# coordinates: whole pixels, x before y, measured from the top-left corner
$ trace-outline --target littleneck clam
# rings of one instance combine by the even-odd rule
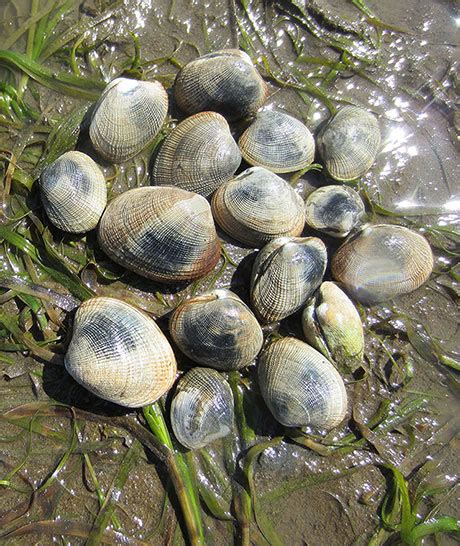
[[[160,186],[133,189],[121,194],[109,204],[100,221],[98,232],[99,243],[104,252],[118,264],[145,277],[162,282],[181,282],[201,277],[210,271],[220,258],[220,243],[217,236],[209,204],[204,197],[175,187]]]
[[[42,201],[47,214],[51,222],[61,230],[74,233],[82,233],[95,228],[105,208],[107,200],[107,190],[104,176],[96,163],[86,154],[76,151],[70,151],[65,153],[44,169],[39,180]]]
[[[310,344],[322,353],[330,360],[334,361],[342,368],[353,371],[362,364],[364,348],[364,336],[362,323],[359,314],[351,301],[341,289],[332,282],[326,281],[320,287],[313,302],[304,309],[302,316],[302,326],[305,337]]]
[[[329,173],[334,179],[342,181],[353,180],[365,174],[374,163],[380,144],[380,132],[377,119],[374,115],[362,108],[353,106],[344,106],[327,122],[318,135],[317,140],[317,145]]]
[[[411,292],[423,284],[429,277],[433,268],[433,256],[430,246],[424,237],[403,226],[379,224],[366,227],[340,247],[332,259],[332,274],[335,280],[339,281],[352,296],[364,303],[371,304],[381,302],[392,298],[397,295]]]
[[[344,419],[347,408],[347,397],[345,388],[342,378],[332,364],[320,353],[305,343],[291,337],[286,337],[270,344],[261,354],[258,366],[258,372],[259,384],[263,398],[274,417],[283,425],[291,427],[301,427],[309,425],[325,429],[330,429],[337,425]]]
[[[238,142],[243,158],[251,165],[264,167],[276,173],[287,173],[303,169],[313,162],[315,150],[314,138],[308,128],[299,120],[283,112],[274,110],[267,110],[258,113],[254,121],[241,136]]]
[[[230,132],[229,126],[224,117],[214,112],[201,112],[184,120],[171,132],[162,145],[154,164],[152,175],[154,183],[158,185],[172,185],[207,196],[211,194],[224,182],[231,178],[241,163],[241,155],[239,149]]]
[[[263,335],[262,330],[253,314],[238,296],[228,290],[220,289],[213,292],[195,297],[180,305],[174,312],[170,321],[170,332],[176,344],[188,357],[200,364],[220,370],[235,370],[249,365],[260,351],[263,341]]]
[[[128,407],[139,407],[153,403],[171,387],[176,375],[176,362],[171,346],[154,321],[142,311],[120,300],[107,297],[97,297],[86,301],[78,308],[74,321],[72,338],[65,357],[65,366],[70,375],[79,383],[92,393],[106,400]]]
[[[338,186],[333,185],[321,187],[309,194],[306,200],[306,224],[312,228],[338,238],[346,237],[355,226],[359,223],[365,212],[365,207],[358,193],[354,190],[346,186]]]
[[[281,237],[270,242],[259,252],[253,267],[250,290],[251,303],[258,317],[265,322],[271,322],[281,320],[301,308],[321,283],[325,272],[327,261],[327,253],[325,245],[320,239],[312,237],[304,238],[291,238]]]
[[[215,370],[207,368],[193,368],[180,379],[172,400],[170,413],[171,423],[175,436],[181,444],[190,449],[198,449],[212,442],[229,434],[233,425],[233,419],[234,407],[232,391],[226,380]]]
[[[288,183],[275,174],[261,167],[253,167],[246,170],[236,177],[225,183],[213,194],[212,207],[214,218],[224,231],[242,243],[255,247],[260,246],[280,236],[297,236],[301,234],[305,223],[305,207],[301,198]]]
[[[105,159],[117,163],[126,161],[141,152],[158,134],[166,119],[168,107],[168,98],[165,90],[159,81],[140,81],[124,78],[117,78],[108,84],[95,106],[92,116],[89,132],[90,139],[94,147]]]
[[[210,110],[218,112],[227,118],[233,120],[243,118],[257,111],[267,98],[267,86],[255,68],[250,58],[245,52],[233,49],[226,49],[204,55],[190,62],[181,69],[176,78],[174,86],[174,93],[177,103],[182,110],[189,114]]]

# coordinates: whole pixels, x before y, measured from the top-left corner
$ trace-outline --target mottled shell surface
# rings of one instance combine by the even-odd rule
[[[238,143],[243,157],[250,165],[261,166],[276,173],[287,173],[303,169],[313,162],[315,150],[314,138],[308,128],[299,120],[283,112],[271,110],[267,110],[258,113],[254,121],[241,136]]]
[[[68,372],[74,379],[88,390],[99,397],[123,406],[132,407],[140,407],[153,403],[172,386],[176,375],[176,362],[171,346],[154,321],[140,310],[120,300],[106,297],[98,297],[85,301],[77,310],[74,321],[72,338],[65,357],[65,366]]]
[[[364,336],[362,323],[358,312],[352,302],[340,288],[332,282],[326,281],[321,286],[313,303],[305,308],[302,315],[302,325],[305,337],[310,344],[321,352],[328,358],[347,370],[353,371],[362,364],[364,349]]]
[[[44,169],[39,180],[42,201],[47,214],[51,222],[60,229],[72,233],[82,233],[95,228],[105,208],[107,201],[107,192],[105,179],[98,165],[86,154],[76,151],[69,151],[62,155]]]
[[[347,397],[345,388],[342,378],[332,364],[320,353],[305,343],[289,336],[272,343],[262,351],[258,366],[259,385],[264,399],[275,419],[285,426],[294,427],[301,427],[309,425],[324,429],[330,429],[337,425],[344,419],[347,408]]]
[[[202,111],[215,111],[232,120],[243,118],[257,111],[267,98],[267,86],[255,68],[249,56],[242,51],[230,49],[213,52],[193,60],[183,67],[176,77],[174,88],[175,99],[179,107],[188,114],[192,114]]]
[[[196,362],[220,370],[236,370],[251,364],[261,349],[263,341],[263,335],[262,330],[254,315],[238,296],[227,290],[222,289],[190,299],[178,307],[174,312],[170,321],[170,331],[174,341],[183,353]]]
[[[384,301],[400,294],[408,293],[418,288],[429,278],[433,268],[433,256],[430,246],[424,237],[402,226],[381,224],[366,227],[355,236],[345,242],[335,254],[332,260],[332,274],[335,280],[339,281],[353,297],[364,303],[370,304]]]
[[[253,267],[250,290],[251,303],[258,317],[265,322],[272,322],[280,320],[292,314],[303,306],[307,300],[320,285],[325,272],[327,261],[327,253],[325,245],[320,239],[312,237],[306,238],[282,238],[274,239],[259,252]]]
[[[159,81],[148,82],[124,78],[117,78],[108,84],[104,90],[94,109],[89,130],[89,136],[94,147],[100,155],[109,161],[116,163],[124,162],[140,153],[158,134],[166,119],[168,108],[168,98],[165,90]]]
[[[195,192],[208,197],[224,182],[231,178],[241,163],[241,155],[238,147],[230,132],[230,128],[224,117],[214,112],[201,112],[184,120],[169,135],[164,142],[156,158],[152,173],[153,182],[158,185],[174,185],[186,190]]]
[[[318,149],[329,173],[334,179],[344,181],[353,180],[365,174],[372,167],[377,155],[381,140],[380,131],[377,119],[374,115],[360,107],[346,106],[338,110],[336,114],[327,122],[320,132],[317,138]]]
[[[260,246],[280,236],[297,236],[301,234],[305,223],[305,212],[304,203],[301,198],[288,183],[275,174],[261,167],[252,167],[231,180],[225,183],[213,194],[212,207],[214,218],[223,230],[237,240],[250,246]]]
[[[354,227],[358,225],[364,215],[365,209],[364,205],[358,193],[354,190],[346,186],[336,186],[332,185],[318,188],[309,195],[306,200],[306,224],[313,229],[323,232],[337,238],[346,237]]]
[[[98,238],[101,248],[112,260],[128,269],[148,278],[162,282],[181,282],[201,277],[213,269],[220,256],[220,242],[217,236],[209,204],[204,197],[175,187],[146,187],[130,190],[121,194],[110,203],[100,221],[98,232]]]
[[[170,414],[172,427],[175,435],[179,442],[189,449],[198,449],[212,442],[229,434],[233,426],[234,414],[234,408],[232,391],[228,383],[217,371],[207,368],[193,368],[180,379],[172,400]]]

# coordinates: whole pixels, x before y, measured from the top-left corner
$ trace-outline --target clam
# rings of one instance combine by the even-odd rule
[[[207,196],[214,192],[221,184],[231,178],[241,163],[241,155],[238,147],[232,136],[227,122],[220,114],[213,112],[201,112],[184,120],[169,135],[164,142],[156,158],[153,169],[152,176],[154,183],[158,185],[172,185]]]
[[[212,442],[229,434],[233,425],[233,397],[231,389],[228,383],[217,371],[207,368],[193,368],[180,379],[172,400],[170,413],[171,423],[175,436],[181,444],[190,449],[198,449]]]
[[[306,200],[306,224],[312,228],[338,238],[346,237],[355,226],[359,223],[363,216],[365,211],[364,205],[358,193],[354,190],[346,186],[338,186],[332,185],[330,186],[321,187],[309,194]]]
[[[220,370],[235,370],[249,365],[260,351],[263,341],[263,334],[261,328],[253,314],[237,295],[228,290],[220,289],[208,294],[195,297],[180,305],[174,312],[170,321],[170,332],[176,344],[189,358],[200,364]]]
[[[129,190],[116,197],[108,206],[99,223],[98,238],[101,248],[112,260],[126,268],[150,279],[162,282],[181,282],[201,277],[210,271],[220,258],[220,243],[217,236],[209,204],[204,197],[175,187],[146,187]]]
[[[44,169],[39,180],[42,201],[47,214],[51,222],[61,230],[74,233],[82,233],[95,228],[105,208],[107,200],[107,190],[104,176],[96,163],[86,154],[76,151],[70,151],[65,153]]]
[[[332,274],[335,280],[339,281],[351,295],[361,302],[370,304],[384,301],[400,294],[408,293],[418,288],[429,278],[433,268],[433,256],[430,246],[424,237],[402,226],[380,224],[366,227],[340,247],[332,259]]]
[[[258,366],[258,375],[261,392],[266,404],[277,421],[288,427],[301,427],[309,425],[324,429],[332,428],[340,423],[344,419],[347,408],[347,397],[345,388],[342,378],[332,364],[320,353],[305,343],[291,337],[286,337],[270,344],[261,354]]]
[[[302,325],[305,337],[309,343],[328,358],[347,370],[353,371],[362,364],[364,348],[364,336],[362,323],[358,312],[352,302],[338,286],[328,281],[323,283],[319,289],[313,302],[304,309],[302,316]]]
[[[312,237],[304,238],[291,238],[281,237],[270,242],[259,252],[253,267],[250,290],[251,303],[258,317],[265,322],[271,322],[281,320],[301,308],[321,283],[325,272],[327,261],[327,253],[325,245],[320,239]]]
[[[258,113],[254,121],[241,136],[238,143],[243,157],[250,165],[262,166],[276,173],[286,173],[303,169],[313,162],[315,150],[314,138],[308,128],[299,120],[283,112],[267,110]]]
[[[103,157],[109,161],[119,163],[126,161],[141,152],[155,137],[159,132],[165,121],[168,109],[168,98],[165,90],[159,81],[140,81],[124,78],[117,78],[108,84],[95,106],[93,113],[89,130],[89,135],[94,148]]]
[[[210,110],[218,112],[227,118],[233,120],[245,117],[257,111],[267,98],[267,86],[255,68],[249,56],[242,51],[230,49],[216,51],[200,57],[186,64],[177,75],[174,86],[174,95],[178,105],[182,110],[189,114]]]
[[[212,207],[214,218],[224,231],[237,240],[250,246],[260,246],[280,236],[297,236],[301,234],[305,223],[305,215],[304,204],[301,198],[288,183],[275,174],[261,167],[253,167],[246,170],[236,177],[225,183],[214,193],[212,200]]]
[[[72,338],[65,357],[65,366],[70,375],[88,390],[99,397],[123,406],[132,407],[140,407],[153,403],[171,387],[176,375],[176,364],[174,354],[169,343],[154,321],[143,312],[135,307],[115,298],[97,297],[86,301],[78,308],[74,320]]]
[[[380,145],[380,132],[378,122],[375,116],[362,108],[353,106],[345,106],[338,110],[336,114],[327,122],[318,135],[317,140],[318,148],[330,175],[337,180],[346,181],[355,179],[363,175],[370,169],[374,162]]]

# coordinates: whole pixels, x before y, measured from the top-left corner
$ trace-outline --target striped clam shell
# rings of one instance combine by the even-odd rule
[[[188,118],[178,125],[165,140],[156,158],[152,173],[153,182],[158,185],[174,185],[186,190],[195,192],[207,197],[224,182],[231,178],[241,163],[241,155],[238,147],[232,136],[227,122],[221,115],[214,112],[202,112]]]
[[[60,229],[72,233],[82,233],[95,228],[105,208],[107,200],[107,192],[105,179],[97,164],[86,154],[76,151],[69,151],[62,155],[44,169],[39,180],[42,201],[47,214],[51,222]]]
[[[144,313],[135,307],[115,298],[98,297],[86,301],[78,308],[74,321],[72,338],[65,357],[65,366],[69,374],[79,383],[92,393],[106,400],[128,407],[141,407],[152,403],[162,396],[173,384],[176,374],[176,364],[174,354],[169,343],[154,321]]]
[[[100,221],[98,232],[98,238],[101,248],[112,260],[128,269],[148,278],[161,282],[180,282],[198,278],[206,274],[215,266],[220,256],[220,243],[217,236],[209,204],[204,197],[175,187],[145,187],[130,190],[121,194],[110,203]]]
[[[315,151],[315,145],[313,137],[308,128],[299,120],[283,112],[272,110],[267,110],[258,113],[254,121],[241,136],[238,143],[243,157],[250,165],[262,166],[276,173],[286,173],[303,169],[313,162]]]

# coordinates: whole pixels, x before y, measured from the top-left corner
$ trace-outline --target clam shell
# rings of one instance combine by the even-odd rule
[[[158,185],[174,185],[186,190],[208,196],[224,182],[231,178],[241,163],[241,155],[238,147],[232,136],[227,122],[221,115],[214,112],[202,112],[188,118],[179,124],[170,134],[164,142],[156,158],[152,174],[153,182]]]
[[[355,236],[345,242],[338,250],[332,260],[332,274],[335,280],[339,281],[352,296],[363,303],[375,303],[384,301],[400,294],[408,293],[418,288],[429,278],[433,268],[433,256],[430,246],[424,237],[402,226],[380,224],[366,227]]]
[[[306,238],[283,238],[274,239],[259,252],[253,267],[250,290],[251,303],[258,317],[265,322],[271,322],[280,320],[292,314],[302,307],[321,283],[325,272],[327,261],[327,253],[325,245],[320,239],[312,237]]]
[[[306,200],[306,224],[312,228],[338,238],[347,236],[354,227],[359,223],[365,212],[365,207],[358,193],[354,190],[346,186],[336,186],[332,185],[319,188],[311,193]]]
[[[241,136],[238,143],[243,157],[250,165],[261,166],[276,173],[286,173],[303,169],[313,162],[315,150],[314,138],[308,128],[300,121],[284,112],[267,110],[258,113],[254,121]]]
[[[190,449],[197,449],[229,434],[233,425],[233,396],[230,386],[226,381],[217,371],[207,368],[193,368],[180,379],[172,400],[170,413],[171,423],[175,436],[181,444]]]
[[[272,342],[261,354],[258,366],[259,385],[264,399],[275,419],[285,426],[294,427],[300,427],[310,425],[320,428],[328,429],[337,425],[344,419],[347,408],[347,397],[345,388],[342,378],[332,364],[320,353],[308,345],[294,338],[286,337],[280,340]]]
[[[140,407],[153,403],[171,387],[176,375],[176,363],[172,349],[166,338],[153,320],[137,308],[117,299],[105,297],[98,297],[86,301],[78,308],[74,321],[72,338],[65,357],[65,366],[69,374],[79,383],[92,393],[106,400],[128,407]]]
[[[120,195],[109,204],[100,221],[98,232],[98,240],[103,251],[115,262],[145,277],[162,282],[181,282],[201,277],[213,269],[220,256],[220,243],[217,236],[209,204],[204,197],[175,187],[146,187],[130,190]]]
[[[107,192],[105,179],[97,164],[86,154],[75,151],[68,151],[44,169],[39,180],[42,201],[47,214],[51,222],[61,230],[74,233],[82,233],[95,228],[105,208],[107,200]]]
[[[305,223],[305,215],[304,204],[301,198],[288,183],[278,176],[261,167],[254,167],[246,170],[236,177],[222,185],[214,194],[212,200],[212,207],[214,218],[224,231],[237,240],[250,246],[260,246],[280,236],[297,236],[301,234]]]
[[[124,78],[117,78],[107,85],[97,103],[93,112],[89,132],[91,142],[100,155],[109,161],[119,163],[126,161],[141,152],[155,137],[159,132],[165,121],[168,109],[168,97],[162,85],[157,81],[140,81]]]
[[[317,140],[317,146],[329,173],[334,179],[346,181],[355,179],[363,175],[370,169],[374,162],[379,148],[381,139],[378,122],[375,116],[369,112],[361,108],[353,106],[345,106],[338,110],[336,114],[327,122],[318,135]]]
[[[184,111],[189,114],[210,110],[218,112],[227,118],[233,120],[245,117],[256,111],[266,100],[268,91],[265,83],[255,68],[249,56],[242,51],[231,49],[217,51],[200,57],[190,62],[181,69],[176,78],[174,86],[174,93],[178,106]]]

